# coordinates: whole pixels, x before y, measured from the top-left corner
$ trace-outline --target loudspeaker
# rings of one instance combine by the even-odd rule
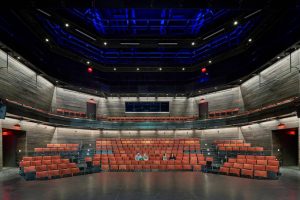
[[[5,119],[6,115],[6,105],[2,102],[0,100],[0,119]]]

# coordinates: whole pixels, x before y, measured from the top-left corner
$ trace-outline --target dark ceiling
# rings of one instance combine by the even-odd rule
[[[106,93],[154,93],[187,94],[207,88],[224,85],[241,79],[260,67],[264,64],[295,43],[300,40],[300,13],[298,7],[285,9],[271,8],[190,8],[76,8],[2,9],[0,16],[0,41],[18,53],[23,60],[27,60],[44,73],[59,80],[59,84],[69,84],[80,87],[88,88]],[[90,65],[93,69],[93,74],[86,71]],[[204,67],[208,70],[204,73],[200,71]]]

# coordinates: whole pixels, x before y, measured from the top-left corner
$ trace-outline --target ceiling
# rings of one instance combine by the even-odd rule
[[[300,13],[298,8],[281,9],[259,8],[244,9],[236,8],[129,8],[120,7],[116,8],[51,8],[8,9],[2,10],[0,16],[0,41],[15,51],[13,55],[21,57],[21,61],[27,60],[44,73],[58,80],[57,84],[82,88],[87,88],[105,94],[120,94],[125,93],[156,94],[161,93],[189,95],[206,89],[232,84],[248,75],[292,45],[300,40]],[[92,73],[87,72],[88,67],[94,68]],[[202,68],[207,68],[206,73],[201,72]]]

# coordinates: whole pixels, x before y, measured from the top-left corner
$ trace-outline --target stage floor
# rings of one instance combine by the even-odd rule
[[[4,178],[0,176],[0,199],[6,200],[25,199],[32,200],[36,199],[47,200],[47,199],[56,200],[68,199],[73,200],[79,200],[97,199],[104,200],[108,199],[121,200],[147,200],[151,199],[162,200],[175,200],[206,199],[225,200],[234,199],[239,200],[243,199],[252,200],[273,200],[277,199],[284,200],[300,200],[300,171],[293,169],[281,169],[283,174],[279,180],[258,180],[195,172],[111,172],[99,173],[82,176],[78,176],[47,181],[26,181],[21,177],[17,175],[13,175]]]

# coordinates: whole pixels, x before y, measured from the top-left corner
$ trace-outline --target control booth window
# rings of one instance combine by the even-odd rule
[[[125,102],[125,112],[144,112],[148,113],[159,112],[169,112],[169,102]]]

